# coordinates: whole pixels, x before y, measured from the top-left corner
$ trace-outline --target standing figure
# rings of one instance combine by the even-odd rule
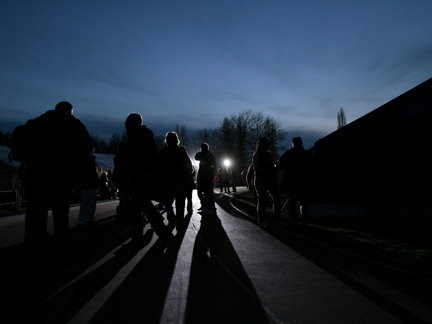
[[[218,183],[220,190],[221,194],[223,191],[223,183],[224,179],[223,178],[222,170],[223,169],[219,168],[217,170],[217,175]]]
[[[258,224],[263,228],[268,227],[269,223],[273,222],[278,225],[282,224],[280,199],[277,184],[277,168],[273,160],[272,155],[269,150],[270,146],[269,138],[263,136],[259,141],[252,158],[255,176],[255,187],[258,199],[257,210],[257,216]],[[268,197],[270,195],[273,201],[274,219],[268,219],[266,212],[266,208]]]
[[[89,152],[79,159],[79,182],[78,182],[81,193],[81,201],[79,214],[77,222],[77,228],[89,229],[94,227],[95,225],[96,198],[96,191],[99,185],[99,177],[96,168],[96,159],[94,155]],[[95,144],[93,141],[90,150],[92,153],[95,147]]]
[[[127,143],[124,161],[123,160],[125,169],[122,173],[125,179],[130,197],[130,216],[132,232],[132,246],[140,248],[144,245],[143,232],[144,224],[143,217],[143,212],[159,237],[166,239],[173,236],[165,225],[163,217],[152,202],[159,181],[160,159],[153,132],[142,123],[142,118],[140,114],[136,113],[130,113],[126,119],[125,124],[127,135]]]
[[[258,200],[256,191],[255,186],[255,173],[253,168],[253,164],[250,164],[247,170],[246,177],[246,185],[249,190],[253,191],[256,206],[257,206]]]
[[[195,154],[195,160],[200,162],[197,179],[197,184],[198,196],[201,202],[201,209],[203,213],[211,214],[216,215],[216,209],[213,194],[213,182],[215,174],[216,166],[216,160],[213,154],[209,150],[209,146],[206,142],[201,145],[201,151]]]
[[[51,205],[54,224],[54,245],[56,257],[64,258],[68,252],[69,208],[72,189],[77,180],[76,175],[79,160],[88,156],[90,144],[90,137],[86,128],[78,119],[73,116],[73,107],[68,101],[58,102],[54,110],[50,110],[38,117],[29,121],[25,124],[27,135],[26,144],[28,148],[25,160],[23,161],[25,172],[25,187],[28,203],[25,219],[25,242],[33,256],[43,256],[46,251],[46,244],[48,239],[47,226],[48,210]],[[63,172],[68,169],[72,172]]]
[[[292,148],[284,153],[279,160],[279,168],[285,170],[286,176],[286,184],[288,192],[288,200],[290,217],[294,220],[297,220],[297,205],[298,207],[303,221],[306,222],[308,217],[309,205],[309,157],[307,152],[303,147],[303,143],[301,137],[294,137],[292,140]]]
[[[222,188],[225,193],[230,193],[230,180],[229,176],[228,169],[229,168],[225,167],[221,169],[222,183]]]
[[[116,220],[123,222],[127,221],[129,216],[130,188],[128,184],[129,178],[129,172],[127,169],[127,142],[120,142],[118,150],[113,159],[114,165],[113,174],[116,188],[118,188],[119,203],[116,209]]]
[[[164,204],[166,209],[168,221],[171,225],[175,224],[178,230],[182,228],[184,217],[185,202],[189,191],[190,191],[190,180],[194,171],[191,160],[185,148],[179,145],[180,143],[176,132],[167,132],[165,139],[166,146],[161,151],[162,179],[165,190],[165,197]],[[175,199],[176,210],[174,214],[173,203]]]

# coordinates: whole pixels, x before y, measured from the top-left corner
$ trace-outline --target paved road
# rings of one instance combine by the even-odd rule
[[[139,251],[128,249],[129,229],[113,219],[117,202],[100,203],[97,208],[98,230],[81,233],[71,229],[71,239],[75,247],[72,259],[67,265],[28,264],[21,256],[23,215],[0,219],[0,255],[3,264],[8,264],[0,274],[0,286],[5,288],[2,294],[2,314],[8,313],[10,323],[23,319],[29,322],[85,324],[108,323],[342,323],[432,323],[432,306],[424,286],[414,280],[406,283],[399,276],[304,240],[291,236],[283,229],[272,228],[264,230],[257,226],[254,221],[235,212],[230,206],[226,195],[216,194],[217,216],[200,215],[196,210],[199,204],[196,195],[194,212],[188,216],[186,231],[176,233],[175,241],[166,247],[147,225],[146,230],[147,245]],[[77,209],[71,210],[71,225],[76,220]]]

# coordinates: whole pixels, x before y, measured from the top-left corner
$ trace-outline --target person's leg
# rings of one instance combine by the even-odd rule
[[[176,220],[179,221],[183,221],[185,212],[185,205],[186,197],[183,192],[182,194],[177,195],[175,199],[176,211]]]
[[[288,196],[288,201],[289,217],[294,220],[295,220],[298,218],[297,211],[298,198],[296,194],[292,191],[289,191]]]
[[[26,245],[31,251],[37,251],[43,243],[48,242],[47,222],[49,205],[48,204],[47,194],[43,188],[29,188],[26,190],[27,202],[27,208],[25,216],[25,237],[24,237]]]
[[[129,214],[131,229],[131,235],[133,244],[141,245],[144,243],[143,238],[143,231],[144,225],[142,211],[142,196],[136,193],[132,193],[130,201],[130,206]]]
[[[51,201],[54,226],[55,249],[58,255],[64,256],[68,252],[69,220],[70,199],[71,191],[69,187],[62,188],[58,186],[51,189],[51,193],[52,201]]]
[[[198,180],[197,183],[197,193],[200,201],[201,207],[201,209],[204,208],[204,196],[203,191],[205,186],[205,182],[201,180]]]
[[[257,178],[255,181],[255,188],[256,190],[258,203],[257,204],[257,218],[258,224],[267,223],[266,214],[266,208],[268,196],[267,187],[265,183],[262,179]]]
[[[216,210],[213,193],[213,189],[212,182],[210,179],[203,184],[204,186],[203,192],[204,200],[204,208],[209,210],[212,211]]]
[[[175,224],[176,220],[176,216],[174,212],[173,206],[174,198],[172,197],[166,197],[164,200],[164,204],[167,215],[167,219],[170,224]]]
[[[169,231],[167,226],[163,223],[164,219],[163,216],[162,216],[154,205],[149,198],[144,198],[142,201],[142,209],[144,212],[149,222],[154,229],[156,234],[160,237],[164,237],[168,236],[171,232]]]
[[[308,221],[309,213],[309,199],[308,194],[307,192],[303,192],[300,197],[299,199],[300,207],[300,213],[303,221],[306,222]]]
[[[187,197],[187,209],[188,213],[192,212],[193,208],[193,204],[192,197],[193,192],[192,190],[188,190]]]
[[[92,211],[94,214],[94,210],[92,204],[92,194],[90,189],[82,189],[81,192],[81,201],[78,219],[77,221],[77,225],[78,227],[88,225],[89,222],[92,215]]]
[[[281,215],[281,205],[279,192],[278,190],[276,181],[273,181],[269,183],[268,187],[268,191],[270,194],[272,198],[273,204],[274,217],[274,221],[280,221],[282,220]]]

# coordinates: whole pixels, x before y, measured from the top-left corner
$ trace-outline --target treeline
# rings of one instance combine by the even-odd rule
[[[4,132],[0,131],[0,145],[2,145],[7,146],[10,140],[11,134],[10,132],[2,133]]]
[[[275,153],[280,152],[285,149],[282,144],[286,136],[279,121],[272,117],[264,115],[262,112],[255,112],[249,110],[240,113],[225,117],[218,127],[214,129],[202,129],[189,134],[184,126],[177,125],[172,129],[167,129],[167,131],[177,131],[181,142],[180,145],[185,147],[192,158],[199,151],[201,143],[208,143],[212,152],[218,160],[218,164],[220,167],[225,159],[230,159],[234,168],[240,170],[248,167],[254,150],[260,137],[265,136],[269,137],[272,145],[271,149]],[[97,143],[95,153],[116,154],[120,143],[127,140],[127,135],[125,130],[120,133],[114,132],[110,139],[101,138],[92,133],[91,136]],[[0,132],[0,141],[1,145],[7,145],[11,135],[9,132],[5,133]],[[164,141],[165,133],[155,135],[158,148],[162,149],[165,145]]]
[[[272,117],[264,115],[262,112],[255,112],[248,110],[229,117],[225,117],[218,127],[214,129],[202,129],[189,134],[184,126],[177,125],[172,129],[167,129],[167,131],[174,131],[178,133],[181,142],[180,145],[185,147],[192,158],[199,151],[201,143],[208,143],[212,152],[217,158],[219,167],[223,165],[223,160],[229,159],[235,169],[239,171],[247,168],[251,161],[252,154],[256,147],[259,138],[265,136],[270,138],[272,151],[276,154],[286,149],[282,145],[286,135],[279,121]],[[100,139],[96,136],[92,136],[97,142],[97,147],[96,152],[112,154],[116,153],[120,142],[128,140],[125,130],[121,133],[113,133],[109,140]],[[158,148],[161,149],[165,146],[164,140],[165,134],[160,135],[155,135]]]

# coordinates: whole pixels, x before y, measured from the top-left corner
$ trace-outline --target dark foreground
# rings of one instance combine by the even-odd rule
[[[159,240],[148,224],[145,229],[146,244],[140,251],[128,246],[129,228],[114,218],[116,202],[98,204],[98,228],[82,232],[71,227],[71,252],[69,258],[60,262],[50,258],[39,260],[26,258],[21,242],[22,228],[22,216],[13,216],[1,219],[1,237],[0,302],[2,323],[234,323],[432,323],[431,279],[427,277],[377,260],[345,248],[342,241],[336,247],[330,239],[318,241],[299,228],[259,228],[254,221],[233,209],[229,203],[229,195],[216,194],[218,216],[202,215],[195,211],[199,204],[194,196],[195,210],[186,217],[184,230],[177,232],[174,241],[168,244]],[[72,224],[76,213],[73,209],[71,213]]]

